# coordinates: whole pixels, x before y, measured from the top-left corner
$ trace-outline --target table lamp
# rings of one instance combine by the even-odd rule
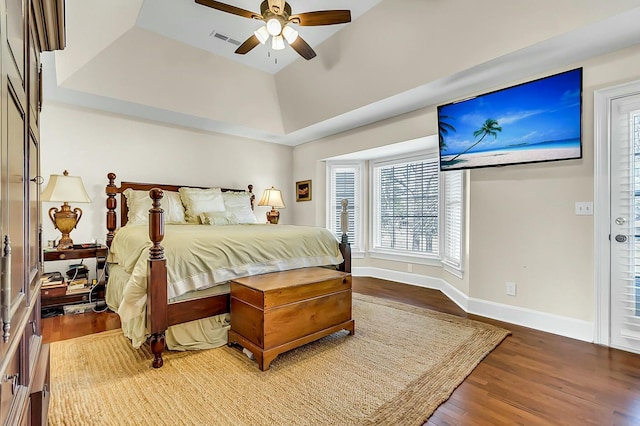
[[[48,212],[49,216],[54,225],[54,227],[63,234],[56,248],[59,250],[67,250],[73,248],[73,242],[69,234],[76,227],[82,216],[82,210],[79,208],[70,209],[69,202],[78,203],[89,203],[91,201],[84,187],[81,177],[77,176],[69,176],[67,171],[65,170],[63,175],[51,174],[47,186],[41,194],[41,201],[46,202],[63,202],[62,208],[52,207]]]
[[[277,224],[279,219],[279,213],[275,208],[285,208],[285,205],[283,201],[281,191],[277,189],[276,190],[273,186],[269,189],[265,189],[263,194],[258,204],[260,206],[270,206],[272,207],[271,211],[267,212],[267,218],[269,223],[273,224]]]

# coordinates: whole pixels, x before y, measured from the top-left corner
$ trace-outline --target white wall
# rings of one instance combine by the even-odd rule
[[[580,326],[591,324],[594,318],[594,267],[593,216],[575,216],[574,207],[575,201],[593,201],[594,182],[593,127],[593,90],[640,79],[640,45],[566,68],[584,67],[583,110],[583,159],[560,162],[471,170],[470,177],[467,243],[470,250],[464,280],[459,280],[438,268],[422,267],[414,268],[414,275],[444,279],[470,302],[512,307],[518,312],[533,311],[551,318],[556,315]],[[300,146],[294,149],[293,179],[310,178],[324,183],[325,176],[323,159],[428,135],[436,134],[436,111],[435,106]],[[314,201],[295,205],[298,222],[323,224],[325,220],[325,193],[319,193],[319,185],[314,185]],[[365,258],[353,261],[356,268],[377,268],[406,273],[406,263]],[[515,281],[519,290],[515,297],[505,295],[505,281]],[[521,81],[504,82],[504,87]],[[548,75],[564,70],[549,70]],[[316,175],[308,176],[313,169]]]
[[[292,147],[227,136],[195,131],[62,105],[48,103],[43,106],[41,132],[41,172],[47,184],[50,174],[61,174],[66,168],[71,175],[80,175],[93,203],[71,206],[81,208],[84,213],[77,229],[70,234],[75,243],[87,242],[94,238],[104,243],[106,235],[106,204],[105,188],[109,171],[117,174],[117,185],[121,179],[126,181],[245,188],[250,184],[254,184],[254,193],[258,201],[263,190],[273,185],[283,190],[285,204],[290,207],[295,201],[291,173]],[[47,210],[52,207],[59,207],[59,203],[43,203],[43,240],[58,239],[60,235],[47,216]],[[268,207],[256,207],[256,216],[260,221],[265,220]],[[282,210],[281,223],[291,223],[293,218],[290,210]]]

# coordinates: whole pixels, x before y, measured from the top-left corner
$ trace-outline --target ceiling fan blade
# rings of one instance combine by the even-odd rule
[[[250,51],[260,43],[258,39],[255,35],[252,35],[236,49],[235,53],[238,54],[242,54],[242,55],[247,53]]]
[[[315,51],[310,47],[308,43],[299,36],[298,36],[294,42],[289,44],[293,49],[304,58],[307,60],[313,59],[316,55]]]
[[[196,3],[218,10],[239,16],[244,17],[251,19],[262,19],[262,16],[256,13],[227,4],[212,0],[195,0]]]
[[[303,26],[310,26],[329,25],[346,23],[351,22],[351,15],[349,10],[329,10],[327,11],[319,11],[309,12],[292,15],[289,19],[290,22]]]

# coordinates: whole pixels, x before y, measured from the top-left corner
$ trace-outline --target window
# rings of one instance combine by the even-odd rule
[[[427,258],[438,258],[440,251],[439,218],[439,168],[437,155],[423,155],[407,159],[372,163],[372,172],[373,199],[372,208],[372,234],[373,239],[372,250],[394,254],[415,256]]]
[[[449,171],[441,174],[441,178],[443,181],[444,197],[443,221],[444,243],[444,252],[442,258],[444,265],[458,271],[462,271],[462,252],[463,204],[463,171]]]
[[[340,240],[342,233],[340,219],[342,207],[341,203],[343,199],[348,199],[348,204],[347,209],[349,218],[347,235],[353,252],[363,252],[361,208],[362,203],[361,192],[361,180],[363,165],[360,161],[355,163],[328,163],[329,195],[328,206],[329,210],[327,215],[328,229],[332,230]]]
[[[365,162],[352,161],[345,162],[332,161],[327,163],[327,226],[340,238],[342,233],[340,227],[341,200],[347,198],[349,215],[348,234],[353,252],[363,256],[367,248],[371,257],[398,261],[420,263],[443,267],[452,274],[462,278],[464,207],[464,171],[439,172],[438,151],[432,150],[393,158],[387,157],[369,161],[370,176],[364,176]],[[365,223],[368,232],[365,236]]]

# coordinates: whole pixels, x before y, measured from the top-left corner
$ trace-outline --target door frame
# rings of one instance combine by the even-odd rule
[[[634,95],[640,95],[640,80],[594,91],[594,198],[595,202],[594,215],[594,279],[595,283],[594,296],[595,307],[594,330],[594,343],[610,346],[611,307],[610,288],[610,258],[611,254],[610,247],[610,192],[611,172],[610,167],[611,103],[614,99]]]

